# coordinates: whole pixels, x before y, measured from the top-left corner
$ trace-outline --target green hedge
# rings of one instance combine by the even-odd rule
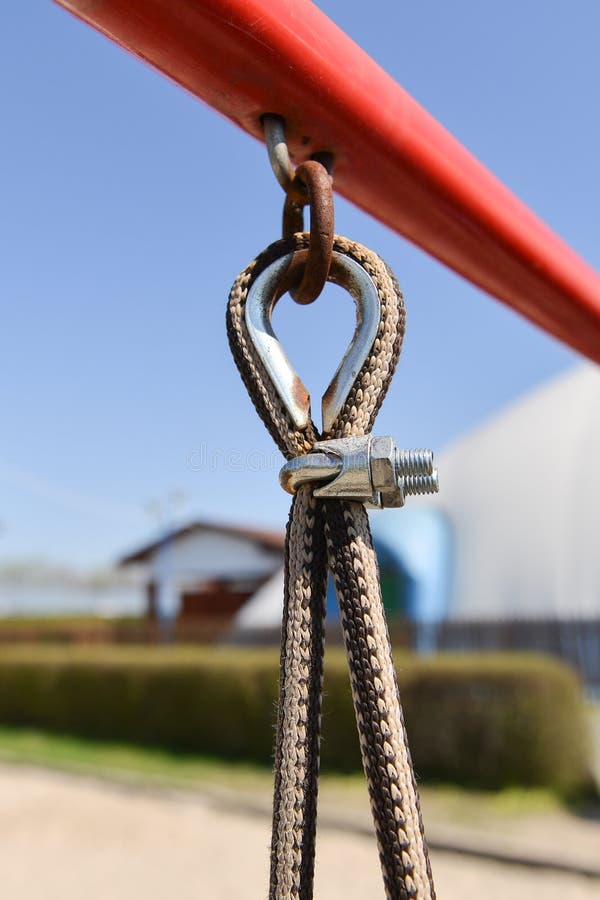
[[[128,741],[189,752],[268,763],[271,759],[277,692],[277,654],[273,651],[178,648],[76,648],[22,647],[0,650],[0,724],[33,727],[94,738]],[[490,787],[509,785],[546,785],[562,791],[578,790],[589,782],[590,755],[580,688],[573,673],[557,661],[535,656],[445,655],[422,659],[401,655],[398,670],[406,721],[415,768],[419,778]],[[323,767],[340,771],[354,771],[361,765],[345,660],[340,652],[329,653],[326,668],[322,755]]]

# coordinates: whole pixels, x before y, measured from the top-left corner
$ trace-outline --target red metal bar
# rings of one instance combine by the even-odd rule
[[[291,148],[298,163],[320,149],[335,152],[335,188],[349,199],[530,320],[600,363],[600,277],[467,151],[309,0],[57,0],[60,4],[179,83],[261,140],[260,116],[267,111],[285,116]]]

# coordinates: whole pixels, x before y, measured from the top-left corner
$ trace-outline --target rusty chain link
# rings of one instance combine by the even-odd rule
[[[310,213],[310,242],[308,252],[293,260],[289,270],[293,277],[289,291],[295,302],[304,305],[311,303],[320,295],[326,282],[330,268],[334,234],[334,208],[331,170],[333,158],[329,153],[315,154],[313,159],[303,162],[294,171],[285,139],[285,126],[280,116],[269,114],[262,119],[269,156],[274,173],[286,193],[283,214],[283,238],[304,231],[304,207],[308,205]]]

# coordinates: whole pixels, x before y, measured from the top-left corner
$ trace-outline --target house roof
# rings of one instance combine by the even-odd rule
[[[245,540],[269,551],[283,553],[285,542],[285,533],[278,531],[272,531],[249,527],[244,527],[200,521],[196,521],[175,529],[168,533],[118,560],[118,564],[123,566],[146,561],[154,552],[167,543],[194,534],[209,533],[235,537]]]

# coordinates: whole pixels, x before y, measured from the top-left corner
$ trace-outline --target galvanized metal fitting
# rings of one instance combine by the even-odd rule
[[[273,310],[279,296],[278,291],[295,255],[291,253],[272,262],[254,279],[246,297],[245,320],[249,337],[294,427],[299,430],[306,430],[310,421],[310,397],[275,334],[271,323]],[[357,376],[368,357],[377,334],[381,315],[381,305],[377,289],[368,272],[356,260],[338,251],[333,251],[329,280],[345,288],[355,302],[357,314],[357,325],[351,341],[322,399],[322,431],[330,432],[353,386]]]
[[[293,494],[302,484],[315,483],[314,496],[322,498],[355,500],[371,508],[403,507],[407,495],[415,494],[436,493],[439,489],[438,474],[433,465],[433,453],[429,450],[400,450],[392,437],[361,436],[317,442],[310,453],[287,462],[280,471],[280,482],[285,491]]]
[[[285,119],[280,115],[272,113],[264,113],[261,118],[268,154],[273,173],[283,189],[287,194],[296,192],[296,200],[304,204],[308,199],[308,195],[301,185],[293,185],[296,171],[292,162],[287,142]],[[332,176],[334,161],[333,153],[326,151],[319,151],[311,155],[311,159],[320,162],[326,169],[330,177]]]

